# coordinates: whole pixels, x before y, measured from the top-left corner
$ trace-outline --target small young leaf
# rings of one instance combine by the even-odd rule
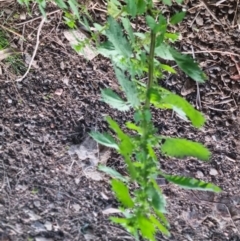
[[[154,30],[156,26],[156,24],[155,20],[152,16],[148,15],[146,17],[146,22],[152,31],[153,30]]]
[[[79,19],[80,18],[78,6],[79,6],[78,2],[75,0],[68,0],[68,3],[71,9],[75,16]]]
[[[165,33],[164,38],[170,40],[172,42],[174,42],[179,39],[179,34],[177,33],[167,33],[169,32]]]
[[[112,188],[114,192],[115,193],[117,198],[124,206],[124,207],[131,208],[134,206],[134,203],[130,196],[128,187],[122,182],[119,180],[113,179],[111,182]]]
[[[109,175],[113,178],[119,179],[120,180],[124,182],[128,182],[128,178],[126,178],[120,174],[120,173],[113,169],[109,167],[103,165],[99,165],[98,168],[100,171],[104,172]]]
[[[137,3],[137,13],[141,15],[141,14],[145,13],[145,12],[147,9],[147,4],[145,0],[138,0]]]
[[[137,8],[136,1],[132,0],[126,0],[127,5],[126,7],[127,13],[131,15],[133,17],[135,17],[137,13]]]
[[[144,133],[143,132],[142,128],[138,126],[133,123],[129,122],[126,122],[126,127],[132,130],[134,130],[138,132],[140,134]]]
[[[175,138],[166,138],[164,142],[161,147],[162,154],[166,154],[173,157],[183,158],[188,156],[195,157],[199,159],[204,161],[208,161],[210,157],[210,153],[208,149],[201,144],[196,142],[190,141],[185,139]]]
[[[182,11],[184,12],[179,12],[175,14],[171,17],[170,22],[172,24],[177,24],[183,20],[186,14],[186,12]]]
[[[131,106],[125,101],[120,98],[113,90],[109,89],[104,89],[100,91],[102,92],[101,93],[102,99],[103,101],[108,104],[113,108],[117,109],[121,111],[127,111],[129,110]]]
[[[175,68],[174,70],[171,66],[168,65],[160,64],[160,67],[164,70],[170,73],[175,74],[176,74]]]
[[[95,140],[99,143],[105,146],[116,149],[117,149],[118,151],[119,147],[115,141],[113,137],[106,133],[94,132],[93,130],[89,135]]]
[[[154,225],[158,228],[161,233],[169,237],[170,235],[170,233],[166,227],[157,220],[157,218],[152,215],[151,214],[150,219]]]
[[[131,106],[135,107],[139,106],[140,103],[138,97],[138,93],[137,88],[135,83],[131,81],[129,81],[122,71],[118,68],[115,67],[115,73],[119,83],[121,86],[123,90],[126,95],[128,101],[131,105]]]
[[[162,0],[164,4],[169,5],[167,6],[171,6],[172,5],[172,1],[170,0]]]
[[[66,3],[62,0],[55,0],[55,1],[59,8],[64,9],[68,8],[67,7]]]
[[[189,189],[205,191],[210,191],[215,192],[217,193],[223,191],[219,187],[211,183],[207,183],[203,181],[198,180],[193,178],[178,176],[168,175],[164,175],[164,176],[168,181],[176,184],[184,188]]]
[[[155,241],[155,234],[156,232],[155,225],[151,222],[144,216],[139,216],[138,219],[138,225],[140,230],[143,237],[151,241]]]
[[[117,51],[118,49],[119,54],[120,54],[126,57],[130,57],[132,54],[131,46],[130,45],[126,38],[123,35],[123,30],[120,25],[114,18],[110,17],[108,19],[109,28],[106,30],[106,34],[110,41],[114,46]]]

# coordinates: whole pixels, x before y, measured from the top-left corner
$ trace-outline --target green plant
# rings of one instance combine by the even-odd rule
[[[7,37],[4,32],[0,30],[0,52],[1,50],[6,51],[4,50],[9,50],[9,54],[6,54],[6,56],[4,59],[5,64],[10,66],[11,72],[12,72],[17,75],[19,75],[23,72],[24,72],[26,68],[22,60],[20,55],[13,50],[12,52],[12,48],[10,46],[10,44]]]
[[[115,132],[115,137],[107,133],[91,132],[90,134],[96,141],[104,145],[115,149],[123,158],[127,166],[129,177],[125,177],[116,171],[108,167],[100,166],[100,170],[106,172],[113,178],[111,182],[112,189],[121,205],[120,209],[124,217],[111,217],[112,221],[123,226],[138,240],[140,235],[149,240],[154,240],[157,230],[166,236],[170,235],[168,222],[165,216],[166,210],[166,201],[156,181],[157,176],[162,176],[170,182],[189,189],[218,192],[222,190],[213,184],[204,182],[193,178],[171,175],[162,171],[155,150],[160,150],[162,155],[180,158],[190,156],[205,161],[209,160],[210,152],[202,144],[184,139],[158,135],[151,118],[151,106],[163,109],[171,109],[184,119],[189,120],[193,126],[200,128],[205,122],[204,116],[181,97],[159,86],[156,80],[164,78],[166,72],[176,73],[174,68],[161,62],[161,60],[170,60],[175,61],[180,69],[195,81],[203,83],[206,79],[205,75],[191,57],[182,54],[170,45],[178,39],[178,34],[167,31],[169,25],[178,24],[185,17],[185,12],[179,12],[173,15],[169,20],[156,8],[151,0],[125,0],[123,5],[120,1],[112,0],[110,4],[106,26],[102,27],[101,33],[107,37],[107,41],[98,45],[98,51],[103,55],[111,59],[113,64],[117,79],[126,98],[122,99],[117,93],[110,89],[102,90],[102,100],[113,108],[124,111],[134,108],[134,122],[127,122],[126,127],[136,133],[131,135],[123,131],[115,120],[108,117],[106,119],[111,129]],[[137,16],[145,20],[149,30],[144,33],[134,31],[131,24],[132,21],[138,21]],[[164,4],[171,4],[171,0],[164,0]],[[147,83],[140,81],[147,75]]]
[[[161,167],[155,151],[159,150],[162,156],[168,156],[178,158],[183,158],[189,156],[205,161],[209,160],[210,156],[209,150],[199,143],[189,140],[159,135],[153,124],[151,113],[152,107],[173,110],[182,118],[191,122],[194,127],[199,128],[205,123],[205,117],[183,98],[156,84],[159,79],[164,79],[166,72],[176,74],[175,69],[164,62],[169,61],[175,61],[178,67],[187,75],[197,82],[204,83],[206,76],[192,58],[179,52],[171,46],[178,39],[179,33],[169,32],[169,27],[182,21],[186,12],[177,12],[168,20],[154,4],[152,0],[108,0],[107,23],[103,26],[93,23],[97,31],[92,33],[92,39],[80,44],[75,48],[82,48],[91,41],[95,41],[99,53],[111,59],[114,67],[115,73],[125,97],[124,99],[111,89],[103,89],[101,93],[103,101],[119,111],[134,110],[134,122],[127,122],[126,126],[133,134],[129,134],[123,131],[116,121],[107,116],[106,120],[115,135],[107,133],[91,132],[90,134],[97,142],[114,149],[122,156],[127,166],[128,176],[123,176],[114,169],[101,165],[99,169],[109,174],[112,178],[111,183],[112,189],[120,203],[120,209],[123,217],[111,217],[112,221],[125,227],[138,241],[141,236],[151,241],[155,240],[156,231],[160,231],[164,235],[169,236],[169,224],[166,218],[166,201],[162,192],[156,181],[157,176],[161,176],[171,182],[184,188],[208,191],[218,192],[222,190],[213,184],[204,182],[193,178],[173,175],[164,172]],[[140,32],[132,27],[132,22],[137,23],[139,18],[145,21],[148,28],[146,32]],[[74,27],[74,18],[79,16],[75,14],[72,19],[71,14],[64,19],[70,22],[69,26]],[[104,44],[97,41],[100,34],[105,35],[107,40]],[[165,4],[170,5],[172,0],[161,0]],[[57,2],[60,7],[64,8],[63,2]],[[85,27],[90,25],[85,17]],[[147,82],[142,81],[147,75]],[[183,0],[176,0],[178,4]]]

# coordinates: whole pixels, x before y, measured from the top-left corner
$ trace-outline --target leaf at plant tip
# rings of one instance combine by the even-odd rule
[[[118,150],[119,149],[118,144],[117,144],[112,136],[106,133],[94,132],[93,130],[89,135],[96,141],[101,144],[108,147],[113,148]]]
[[[186,14],[186,12],[182,11],[184,12],[179,12],[175,14],[171,17],[170,22],[172,24],[177,24],[182,21]]]
[[[101,93],[102,99],[103,101],[108,104],[113,108],[117,109],[121,111],[127,111],[129,110],[131,106],[125,101],[120,98],[118,94],[116,94],[113,90],[109,89],[104,89],[100,91],[102,92]]]
[[[119,180],[113,179],[111,182],[112,188],[118,200],[121,202],[124,207],[131,208],[134,206],[134,203],[129,193],[129,189],[128,188],[123,182]]]
[[[219,187],[211,183],[207,183],[203,181],[192,178],[179,176],[168,175],[164,175],[164,176],[168,181],[178,185],[184,188],[188,189],[206,191],[210,191],[218,193],[222,191]]]
[[[195,142],[184,139],[176,138],[168,138],[164,139],[164,142],[161,147],[161,152],[166,155],[179,158],[190,157],[195,157],[199,159],[204,161],[208,161],[210,157],[210,151],[200,143]]]
[[[99,165],[98,168],[99,170],[104,172],[109,175],[113,178],[119,179],[120,180],[124,182],[128,182],[128,178],[125,177],[120,174],[120,173],[113,169],[109,167],[103,165]]]
[[[169,237],[170,236],[170,232],[168,230],[163,224],[158,221],[160,220],[156,220],[158,219],[152,215],[151,214],[150,219],[152,222],[158,229],[161,233]]]
[[[128,13],[129,14],[133,17],[135,17],[137,13],[137,7],[136,3],[137,5],[136,1],[130,0],[126,0],[127,5],[126,8],[126,9]]]

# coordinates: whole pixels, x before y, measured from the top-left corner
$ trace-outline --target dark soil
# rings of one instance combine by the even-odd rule
[[[112,193],[106,176],[96,180],[86,173],[86,161],[70,154],[69,150],[83,142],[91,129],[108,130],[103,116],[110,115],[121,124],[129,119],[130,113],[122,113],[113,110],[100,101],[100,89],[106,87],[117,88],[116,81],[109,60],[97,55],[92,61],[88,61],[74,52],[62,33],[65,28],[60,12],[49,16],[49,21],[44,24],[41,35],[41,41],[32,70],[22,82],[16,82],[17,77],[1,62],[0,90],[0,241],[34,240],[39,241],[62,240],[66,241],[81,240],[134,240],[126,231],[110,222],[108,211],[115,211],[117,204]],[[207,124],[198,131],[169,111],[155,111],[153,115],[155,124],[163,135],[183,137],[204,143],[212,152],[211,160],[207,163],[192,159],[181,160],[165,158],[159,160],[164,171],[193,177],[214,183],[223,189],[222,193],[195,192],[178,188],[159,179],[159,183],[167,199],[168,205],[168,216],[171,226],[171,237],[167,239],[159,235],[157,240],[171,240],[175,241],[240,240],[240,130],[239,99],[240,77],[237,70],[238,56],[232,57],[230,53],[240,55],[239,37],[240,31],[237,23],[239,8],[237,1],[226,1],[217,6],[215,1],[207,1],[207,5],[214,17],[202,2],[187,0],[184,7],[189,10],[185,21],[175,28],[182,36],[182,40],[175,45],[183,52],[195,53],[196,58],[208,76],[208,82],[199,86],[201,101],[196,104],[198,87],[179,71],[178,75],[168,76],[160,83],[165,87],[183,96],[206,115]],[[12,44],[24,52],[23,60],[32,55],[36,42],[36,36],[40,19],[33,19],[40,15],[35,5],[31,10],[33,16],[26,15],[19,21],[19,16],[24,16],[24,11],[15,2],[0,5],[3,10],[1,17],[6,27],[13,26],[15,32],[23,35],[26,41],[21,41],[18,35],[6,31]],[[111,152],[105,162],[124,173],[124,165],[115,153]],[[100,17],[102,13],[94,8],[94,13]],[[22,25],[16,25],[30,19],[34,20]],[[172,6],[171,14],[180,7]],[[15,13],[21,14],[14,19]]]

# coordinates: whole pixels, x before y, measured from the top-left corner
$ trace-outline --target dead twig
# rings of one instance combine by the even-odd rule
[[[231,55],[240,57],[240,55],[235,53],[226,51],[212,50],[203,50],[199,51],[195,51],[195,55],[197,53],[219,53],[225,55]],[[191,54],[193,52],[186,51],[181,53],[187,54]]]
[[[235,11],[233,20],[232,25],[233,26],[235,26],[237,15],[238,10],[239,0],[237,0],[236,10]]]
[[[35,57],[37,52],[37,50],[39,46],[40,41],[39,40],[42,27],[46,19],[43,17],[42,16],[42,20],[39,25],[37,35],[36,45],[34,51],[30,62],[27,70],[24,75],[20,78],[15,81],[19,82],[22,81],[27,75],[29,72],[33,63]]]
[[[208,5],[205,0],[201,0],[202,3],[206,9],[215,20],[223,26],[222,22],[216,17],[210,9]]]
[[[201,110],[202,109],[201,100],[200,91],[199,87],[199,83],[197,82],[196,81],[197,89],[196,104],[197,108]],[[192,45],[191,44],[192,54],[193,59],[195,59],[195,55],[194,50]]]
[[[20,34],[4,26],[0,24],[0,27],[5,30],[15,35],[16,35],[21,38],[24,39],[24,37]]]
[[[42,16],[41,16],[28,20],[27,21],[15,24],[17,26],[23,25],[34,21],[42,18]],[[48,13],[46,13],[46,16],[48,16],[59,12],[63,10],[59,9]]]

